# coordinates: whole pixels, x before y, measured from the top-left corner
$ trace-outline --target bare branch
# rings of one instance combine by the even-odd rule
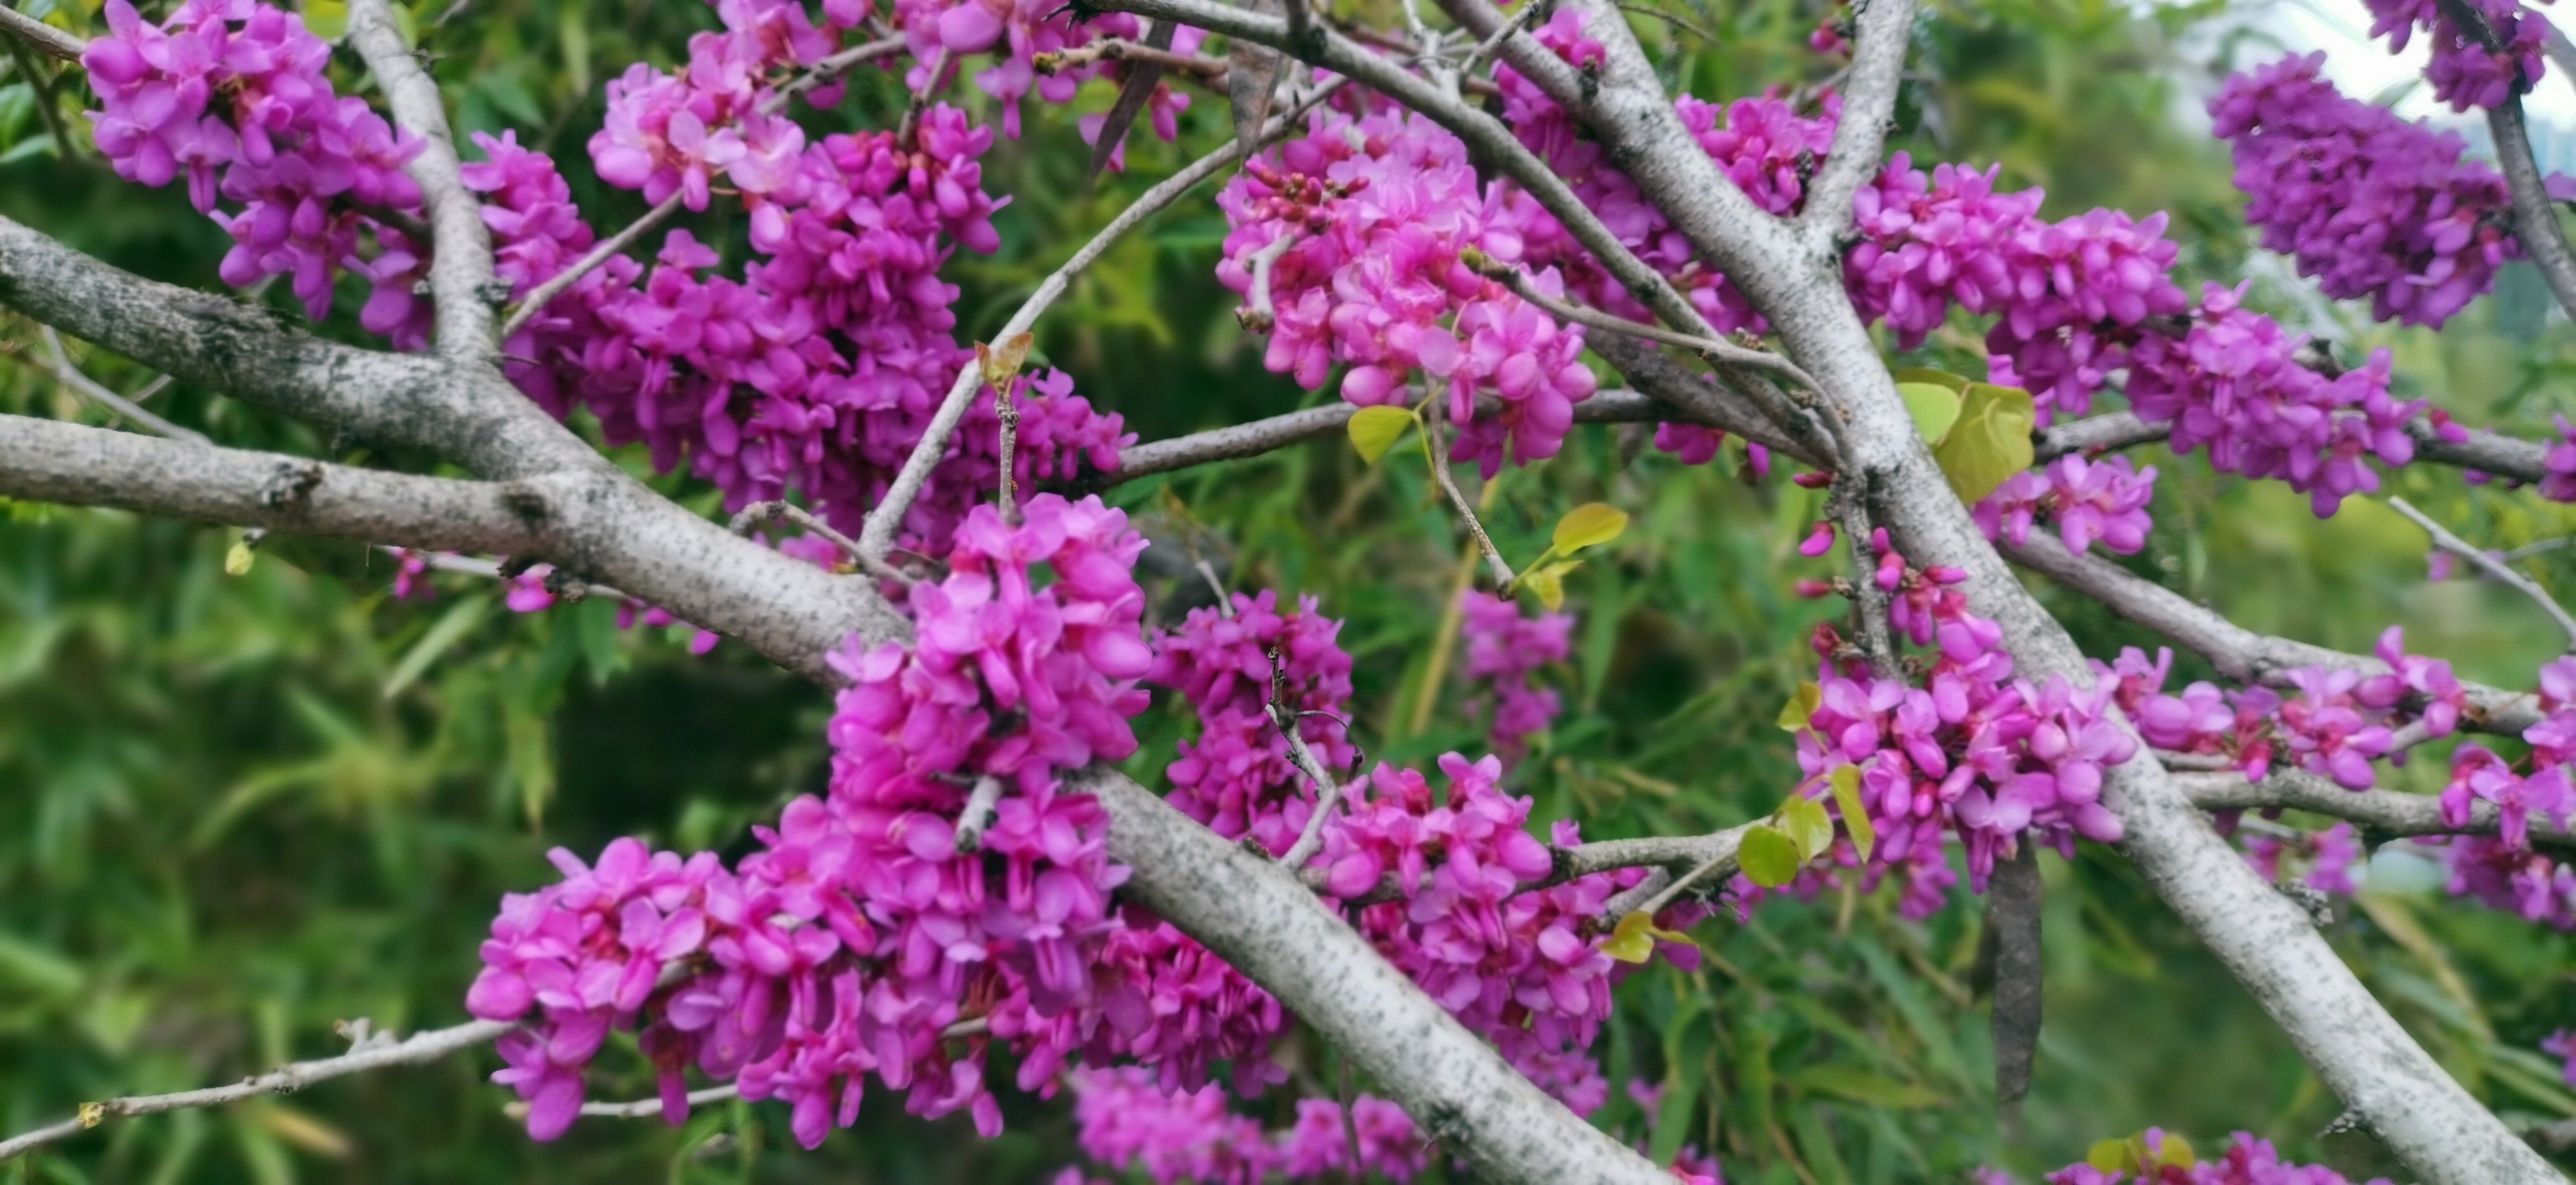
[[[954,839],[955,850],[962,855],[981,850],[984,833],[994,821],[995,808],[1004,787],[1000,779],[988,775],[977,778],[961,811]]]
[[[1842,253],[1838,241],[1854,225],[1853,201],[1860,187],[1881,170],[1914,18],[1914,0],[1869,0],[1857,7],[1856,51],[1845,81],[1841,114],[1830,151],[1808,190],[1799,223],[1811,249],[1838,260]]]
[[[1066,70],[1098,62],[1145,63],[1212,85],[1225,83],[1231,67],[1226,60],[1200,55],[1174,53],[1167,48],[1159,49],[1121,38],[1101,38],[1067,50],[1040,52],[1031,56],[1031,69],[1043,76],[1052,76]]]
[[[580,1116],[629,1119],[662,1117],[665,1109],[664,1101],[658,1097],[622,1102],[584,1102],[577,1112]],[[738,1084],[726,1084],[690,1092],[685,1095],[685,1104],[692,1109],[714,1103],[730,1101],[739,1097]],[[504,1106],[504,1113],[515,1119],[524,1119],[530,1105],[523,1100],[514,1100]]]
[[[379,1044],[362,1040],[354,1051],[337,1057],[293,1063],[267,1074],[242,1080],[238,1084],[155,1096],[126,1097],[82,1104],[74,1119],[0,1142],[0,1161],[5,1161],[44,1145],[64,1140],[96,1127],[107,1120],[185,1109],[218,1106],[268,1095],[289,1094],[317,1082],[354,1073],[388,1067],[426,1064],[459,1050],[485,1044],[517,1027],[507,1022],[475,1021],[443,1029],[422,1031],[403,1041]]]
[[[1432,476],[1464,520],[1478,547],[1484,555],[1498,591],[1510,589],[1514,580],[1514,572],[1487,535],[1473,507],[1460,491],[1451,472],[1452,460],[1441,409],[1433,407],[1421,417],[1423,429],[1430,442]]]
[[[1038,286],[993,338],[1004,342],[1031,330],[1040,316],[1068,290],[1074,277],[1103,255],[1117,240],[1192,189],[1243,159],[1245,147],[1239,140],[1197,160],[1148,190]],[[864,553],[881,559],[890,551],[904,517],[927,482],[931,470],[945,455],[950,438],[982,381],[981,365],[971,359],[965,364],[880,504],[870,511],[858,539]],[[1305,102],[1273,121],[1265,132],[1265,140],[1284,133],[1313,105],[1336,89],[1338,81],[1319,87]]]
[[[2526,484],[2536,483],[2548,476],[2545,445],[2498,433],[2469,429],[2466,441],[2454,442],[2441,439],[2433,425],[2419,418],[2408,422],[2407,433],[2416,440],[2417,459],[2441,463]]]
[[[2576,254],[2572,254],[2528,139],[2521,99],[2516,95],[2488,110],[2488,122],[2500,165],[2514,200],[2513,220],[2516,237],[2546,280],[2563,308],[2576,318]]]
[[[2461,557],[2491,578],[2520,592],[2542,608],[2567,636],[2570,650],[2576,650],[2576,618],[2535,582],[2497,558],[2463,540],[2421,512],[2401,497],[2391,497],[2388,501],[2390,506],[2428,532],[2437,547]]]
[[[212,443],[202,434],[172,423],[111,390],[81,371],[69,356],[57,331],[49,325],[42,328],[42,335],[53,363],[52,370],[62,383],[116,415],[162,437],[197,444]]]
[[[493,305],[508,294],[505,287],[494,295],[493,245],[477,199],[463,184],[460,162],[437,84],[422,67],[393,22],[389,0],[349,0],[348,35],[380,83],[398,126],[422,138],[425,147],[404,169],[420,187],[435,243],[428,277],[435,305],[437,350],[445,357],[476,361],[492,360],[499,348],[493,325]]]
[[[785,518],[839,548],[871,576],[898,584],[914,584],[913,578],[883,561],[866,556],[857,543],[805,509],[784,501],[765,501],[751,504],[735,515],[728,525],[728,531],[741,536],[762,523]]]
[[[2286,673],[2299,667],[2318,666],[2353,669],[2371,676],[2389,671],[2380,660],[2253,632],[2184,597],[2095,556],[2071,554],[2047,532],[2034,532],[2026,544],[2001,546],[2005,556],[2105,605],[2118,615],[2152,629],[2209,659],[2225,676],[2238,682],[2286,686]],[[2463,681],[2471,707],[2463,716],[2464,727],[2514,736],[2541,719],[2536,696]]]
[[[417,549],[542,555],[561,543],[550,529],[550,516],[562,497],[562,486],[542,478],[506,483],[468,481],[359,469],[284,455],[213,447],[26,417],[0,415],[0,494],[10,498],[122,509],[204,522],[401,545]]]
[[[1494,259],[1471,247],[1461,253],[1460,261],[1471,270],[1502,283],[1516,295],[1563,321],[1691,350],[1711,364],[1776,373],[1812,391],[1817,389],[1816,382],[1792,361],[1772,352],[1747,348],[1719,338],[1678,333],[1655,326],[1642,324],[1549,296],[1537,290],[1520,268]]]
[[[1587,338],[1586,346],[1621,371],[1638,392],[1665,406],[1665,413],[1651,418],[1670,418],[1727,432],[1820,469],[1832,469],[1831,454],[1797,441],[1773,420],[1769,407],[1782,403],[1774,391],[1770,402],[1756,399],[1747,389],[1759,387],[1764,380],[1747,375],[1742,382],[1725,373],[1704,373],[1690,369],[1642,341],[1618,336]],[[1832,439],[1806,408],[1791,406],[1788,411],[1804,420],[1803,438],[1831,446]],[[1585,419],[1587,403],[1575,406],[1578,423]]]
[[[1099,770],[1076,785],[1097,795],[1112,817],[1112,846],[1118,860],[1134,870],[1122,892],[1199,940],[1225,961],[1268,989],[1356,1064],[1446,1149],[1468,1159],[1478,1180],[1539,1185],[1578,1181],[1603,1185],[1669,1185],[1670,1175],[1546,1097],[1370,947],[1363,937],[1319,904],[1296,876],[1187,819],[1149,790],[1113,773]]]
[[[2115,412],[2062,421],[2038,432],[2034,439],[2035,460],[2043,463],[2065,455],[2079,453],[2089,456],[2104,452],[2118,451],[2141,444],[2167,439],[2172,431],[2170,422],[2147,422],[2131,412]]]
[[[2393,838],[2460,834],[2493,835],[2500,831],[2500,816],[2495,803],[2476,801],[2468,824],[2454,828],[2442,821],[2439,798],[2384,789],[2350,791],[2324,778],[2293,769],[2275,768],[2264,780],[2252,783],[2236,772],[2176,773],[2172,781],[2203,811],[2296,810],[2349,821],[2367,831]],[[2528,823],[2534,846],[2576,855],[2576,836],[2536,812]]]
[[[53,27],[17,11],[7,3],[0,3],[0,35],[8,36],[49,56],[60,60],[77,62],[86,48],[86,41],[72,34]]]

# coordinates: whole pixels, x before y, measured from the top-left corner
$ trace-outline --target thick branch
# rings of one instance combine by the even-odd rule
[[[422,138],[425,147],[404,169],[421,190],[434,241],[429,277],[435,308],[437,349],[446,357],[482,363],[493,358],[498,349],[493,322],[493,303],[508,294],[505,286],[496,297],[492,242],[478,201],[463,183],[459,158],[436,82],[426,73],[394,24],[388,0],[350,0],[348,34],[386,94],[396,125]]]
[[[2388,672],[2386,664],[2376,659],[2253,632],[2174,592],[2096,556],[2071,554],[2047,532],[2034,532],[2026,544],[2002,546],[2007,557],[2105,605],[2119,616],[2138,623],[2209,659],[2227,677],[2242,683],[2287,686],[2286,672],[2305,666],[2347,668],[2374,675]],[[2536,696],[2463,682],[2471,705],[2462,723],[2482,731],[2516,735],[2541,719]]]
[[[1827,159],[1821,164],[1807,193],[1800,223],[1812,246],[1838,256],[1836,241],[1854,225],[1853,201],[1860,187],[1879,172],[1902,78],[1914,14],[1913,0],[1869,0],[1858,8],[1855,56],[1844,81],[1841,117]]]
[[[422,1031],[403,1041],[378,1044],[361,1040],[359,1048],[342,1056],[295,1063],[232,1085],[154,1096],[127,1097],[82,1104],[76,1118],[0,1142],[0,1161],[5,1161],[44,1145],[71,1138],[107,1120],[183,1109],[218,1106],[259,1097],[292,1093],[319,1081],[373,1069],[424,1064],[463,1049],[487,1043],[516,1027],[508,1022],[476,1021],[444,1029]]]
[[[7,3],[0,3],[0,36],[10,36],[49,56],[66,61],[77,61],[87,46],[81,38],[53,27],[17,11]]]
[[[1573,1182],[1662,1185],[1670,1175],[1549,1099],[1370,948],[1363,937],[1317,902],[1296,876],[1193,823],[1143,787],[1113,773],[1098,772],[1084,788],[1098,795],[1112,816],[1112,853],[1134,872],[1122,892],[1190,934],[1296,1011],[1413,1117],[1428,1137],[1471,1162],[1478,1180],[1545,1185]]]
[[[0,415],[0,494],[15,499],[115,508],[203,522],[398,545],[418,549],[535,556],[556,546],[551,512],[564,487],[541,478],[509,483],[466,481],[347,467],[278,454],[226,449],[21,416]]]
[[[2408,422],[2407,432],[2415,439],[2417,459],[2450,465],[2523,483],[2537,483],[2548,475],[2545,459],[2549,446],[2502,434],[2471,429],[2466,440],[2456,443],[2440,439],[2432,425],[2420,419]]]
[[[2576,254],[2572,254],[2529,141],[2521,97],[2515,94],[2488,111],[2488,121],[2499,164],[2514,200],[2514,232],[2565,311],[2576,318]]]

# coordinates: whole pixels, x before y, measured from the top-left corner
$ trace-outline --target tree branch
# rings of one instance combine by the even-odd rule
[[[565,486],[541,478],[505,483],[467,481],[354,468],[285,455],[223,448],[14,415],[0,415],[0,497],[74,505],[101,506],[203,522],[437,550],[538,556],[560,545],[550,527]]]
[[[1914,0],[1869,0],[1858,6],[1855,54],[1844,83],[1842,112],[1828,156],[1815,174],[1798,221],[1811,249],[1838,260],[1842,253],[1838,241],[1854,224],[1853,203],[1858,189],[1879,172],[1900,86],[1914,15]]]
[[[2380,660],[2253,632],[2176,593],[2096,556],[2073,554],[2046,532],[2033,532],[2027,543],[2000,548],[2007,557],[2105,605],[2119,616],[2142,625],[2209,659],[2227,677],[2242,683],[2287,686],[2286,673],[2300,667],[2319,666],[2357,670],[2367,675],[2387,674],[2388,666]],[[2462,716],[2466,728],[2515,736],[2541,719],[2536,696],[2463,681],[2471,709]]]
[[[2148,422],[2129,412],[2115,412],[2062,421],[2036,433],[2034,437],[2034,462],[2043,463],[2065,455],[2079,453],[2087,455],[2116,451],[2169,438],[2172,424],[2166,422]]]
[[[1031,330],[1040,316],[1069,289],[1072,279],[1104,254],[1119,238],[1197,186],[1245,158],[1246,146],[1238,140],[1199,159],[1148,190],[1043,281],[993,337],[1004,342]],[[858,539],[864,554],[881,560],[891,549],[903,519],[925,485],[931,471],[945,455],[950,438],[983,381],[979,362],[968,360],[880,503],[869,511]],[[1263,132],[1264,142],[1286,132],[1308,110],[1338,88],[1338,80],[1324,83],[1302,103],[1274,120]]]
[[[55,28],[16,10],[7,3],[0,1],[0,35],[9,36],[51,57],[66,61],[77,62],[86,48],[86,41],[72,34]]]
[[[1546,1185],[1577,1181],[1610,1185],[1669,1185],[1670,1175],[1549,1099],[1373,950],[1361,935],[1322,906],[1295,875],[1192,822],[1142,786],[1098,767],[1076,786],[1097,795],[1111,814],[1113,855],[1134,871],[1122,892],[1199,940],[1310,1023],[1411,1115],[1427,1136],[1471,1162],[1478,1180]]]
[[[76,1136],[108,1120],[183,1109],[218,1106],[267,1095],[292,1093],[319,1081],[378,1068],[426,1064],[454,1052],[490,1042],[517,1026],[508,1022],[475,1021],[443,1029],[422,1031],[403,1041],[378,1043],[362,1039],[351,1053],[336,1057],[293,1063],[267,1074],[244,1079],[237,1084],[155,1096],[125,1097],[81,1104],[76,1118],[0,1142],[0,1161],[5,1161],[45,1145]]]
[[[198,444],[212,443],[202,433],[171,423],[103,385],[80,370],[70,357],[62,342],[61,335],[51,326],[43,326],[41,333],[52,361],[52,370],[58,380],[84,397],[143,429],[166,438]]]
[[[2469,544],[2421,512],[2401,497],[2391,497],[2388,501],[2390,506],[2428,532],[2437,547],[2461,557],[2489,577],[2523,594],[2542,608],[2561,628],[2569,640],[2569,650],[2576,650],[2576,619],[2534,581],[2485,551]]]
[[[2293,769],[2276,768],[2262,782],[2251,782],[2235,772],[2175,773],[2172,780],[2203,811],[2297,810],[2344,820],[2389,837],[2452,835],[2494,835],[2500,831],[2500,815],[2495,803],[2476,801],[2467,826],[2451,827],[2441,819],[2439,798],[2382,789],[2350,791],[2324,778]],[[2576,855],[2576,837],[2536,812],[2528,823],[2534,847]]]
[[[1740,346],[1721,338],[1697,336],[1639,323],[1549,296],[1537,290],[1521,267],[1494,259],[1471,247],[1461,254],[1461,261],[1472,271],[1499,282],[1526,302],[1536,306],[1561,321],[1691,350],[1713,365],[1776,373],[1812,391],[1816,389],[1815,381],[1792,361],[1775,353]]]
[[[2565,311],[2576,318],[2576,254],[2572,254],[2530,145],[2520,96],[2512,96],[2488,111],[2487,116],[2499,164],[2514,200],[2514,232]]]
[[[461,165],[437,84],[422,67],[393,22],[389,0],[349,0],[347,34],[379,82],[398,125],[423,139],[424,149],[404,169],[419,186],[435,243],[428,276],[435,306],[437,350],[450,359],[488,364],[499,351],[493,323],[493,306],[508,295],[505,287],[496,292],[491,234],[482,222],[480,203],[462,182]]]

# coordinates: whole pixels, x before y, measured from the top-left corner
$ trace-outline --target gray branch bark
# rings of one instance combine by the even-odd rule
[[[399,127],[423,138],[425,149],[406,166],[406,173],[420,186],[435,242],[429,278],[435,306],[436,341],[439,352],[450,359],[488,365],[498,350],[494,327],[494,304],[507,296],[506,288],[496,292],[492,240],[481,219],[480,202],[464,185],[458,152],[447,121],[441,93],[394,25],[388,0],[350,0],[349,36],[379,81]]]

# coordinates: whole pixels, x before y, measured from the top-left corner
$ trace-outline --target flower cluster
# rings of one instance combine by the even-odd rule
[[[2347,98],[2319,74],[2325,56],[2320,52],[2231,77],[2210,106],[2215,134],[2231,143],[2237,187],[2248,195],[2247,222],[2261,229],[2263,246],[2287,255],[2333,299],[2372,299],[2374,318],[2436,328],[2494,286],[2499,267],[2522,253],[2510,229],[2511,196],[2502,175],[2485,163],[2462,159],[2466,144],[2459,136],[2406,121],[2384,107]]]
[[[2454,752],[2450,779],[2439,799],[2444,824],[2464,828],[2480,804],[2495,808],[2500,831],[2495,837],[2459,836],[2437,841],[2450,871],[2449,891],[2560,929],[2576,929],[2576,870],[2534,851],[2529,832],[2535,815],[2562,831],[2576,812],[2576,786],[2571,786],[2568,762],[2576,757],[2576,659],[2560,658],[2540,668],[2538,698],[2545,717],[2522,732],[2531,753],[2520,763],[2511,762],[2483,746],[2465,743]]]
[[[1527,753],[1527,737],[1546,730],[1562,708],[1558,691],[1532,682],[1537,671],[1548,664],[1565,661],[1570,654],[1570,634],[1576,620],[1569,614],[1548,612],[1525,618],[1517,601],[1471,590],[1462,595],[1462,629],[1466,646],[1463,673],[1468,680],[1483,684],[1478,700],[1470,702],[1470,713],[1480,715],[1490,705],[1489,740],[1495,752],[1514,763]]]
[[[1110,60],[1068,61],[1070,54],[1103,39],[1137,40],[1144,31],[1142,20],[1126,13],[1097,13],[1078,20],[1064,6],[1039,0],[896,0],[893,13],[917,65],[908,80],[916,91],[935,85],[928,64],[974,54],[993,53],[996,63],[972,76],[980,90],[1000,101],[1005,133],[1016,140],[1021,130],[1021,100],[1034,90],[1043,102],[1069,104],[1084,82],[1097,78],[1124,81],[1124,65]],[[1167,82],[1159,83],[1149,97],[1144,114],[1159,137],[1169,142],[1177,137],[1177,118],[1190,107],[1190,97]],[[1196,53],[1205,36],[1203,29],[1176,29],[1170,49],[1183,55]],[[1104,118],[1095,114],[1081,119],[1079,129],[1085,142],[1095,142]]]
[[[1120,1170],[1139,1170],[1158,1185],[1205,1182],[1256,1183],[1273,1177],[1288,1181],[1359,1180],[1378,1175],[1395,1182],[1408,1182],[1427,1168],[1426,1141],[1397,1105],[1362,1093],[1353,1100],[1347,1125],[1341,1105],[1326,1099],[1300,1099],[1295,1124],[1282,1132],[1266,1132],[1253,1118],[1229,1112],[1223,1092],[1214,1086],[1176,1093],[1160,1087],[1144,1072],[1128,1068],[1078,1071],[1072,1078],[1078,1144],[1091,1159]],[[1078,1170],[1067,1169],[1059,1183],[1083,1180]],[[1355,1138],[1361,1163],[1354,1169],[1349,1162]]]
[[[1448,420],[1462,430],[1453,456],[1477,462],[1490,478],[1508,457],[1523,463],[1555,456],[1572,422],[1573,406],[1593,394],[1596,378],[1580,361],[1584,331],[1555,320],[1470,265],[1475,253],[1506,265],[1520,264],[1531,225],[1547,218],[1518,190],[1481,183],[1461,141],[1416,113],[1381,113],[1356,118],[1328,111],[1312,115],[1308,133],[1247,167],[1217,196],[1231,226],[1217,276],[1228,288],[1247,295],[1246,324],[1271,335],[1264,363],[1309,389],[1321,388],[1333,361],[1349,363],[1341,395],[1360,407],[1405,403],[1418,375],[1446,387]],[[1563,293],[1560,276],[1540,270],[1531,281],[1551,296]],[[1481,394],[1498,398],[1500,412],[1479,418],[1475,403]]]
[[[2054,522],[2068,551],[2082,554],[2098,539],[2113,553],[2134,554],[2142,549],[2153,522],[2146,510],[2154,493],[2155,467],[2135,470],[2128,458],[2116,456],[2095,463],[2071,453],[2038,469],[2015,474],[1973,508],[1974,517],[1989,537],[2024,543],[2038,518],[2045,516]]]
[[[1873,674],[1828,627],[1820,627],[1814,644],[1823,660],[1812,709],[1798,730],[1798,758],[1806,776],[1800,792],[1822,798],[1836,769],[1853,766],[1877,836],[1874,863],[1910,875],[1948,876],[1940,851],[1945,833],[1955,831],[1966,844],[1973,885],[1981,890],[1997,859],[2013,854],[2024,836],[2070,851],[2076,836],[2109,842],[2123,834],[2119,821],[2099,802],[2106,770],[2131,758],[2136,748],[2111,714],[2112,690],[2103,684],[2080,690],[2060,676],[2039,685],[2016,677],[1998,625],[1970,612],[1958,569],[1910,567],[1879,530],[1870,542],[1880,561],[1872,578],[1891,597],[1890,620],[1899,637],[1936,651],[1920,686]],[[1907,893],[1907,909],[1938,907],[1940,883]],[[1759,898],[1748,882],[1737,886],[1741,899]]]
[[[1608,1085],[1586,1054],[1610,1013],[1610,989],[1622,970],[1589,935],[1613,894],[1644,879],[1643,869],[1592,874],[1540,889],[1556,870],[1549,848],[1523,830],[1533,803],[1500,790],[1501,762],[1491,755],[1473,763],[1453,752],[1438,763],[1450,786],[1440,800],[1419,772],[1380,765],[1366,782],[1348,790],[1348,813],[1328,823],[1316,864],[1327,871],[1326,893],[1347,900],[1366,900],[1391,878],[1396,898],[1361,908],[1358,925],[1380,952],[1472,1030],[1487,1038],[1524,1074],[1581,1114],[1606,1102]],[[1666,941],[1657,950],[1678,967],[1696,968],[1700,951],[1690,944]],[[1684,904],[1667,909],[1659,925],[1684,928],[1702,916],[1699,906]],[[1577,825],[1559,820],[1551,832],[1557,846],[1579,843]]]
[[[2530,89],[2544,75],[2544,45],[2550,30],[2545,18],[2523,6],[2520,0],[2452,0],[2474,15],[2502,47],[2490,50],[2486,37],[2458,26],[2443,0],[2365,0],[2375,18],[2370,35],[2388,37],[2392,54],[2404,50],[2419,27],[2427,33],[2432,49],[2426,73],[2436,97],[2460,111],[2476,108],[2493,108]]]
[[[1318,792],[1295,767],[1286,735],[1270,716],[1273,702],[1294,717],[1299,734],[1328,776],[1351,769],[1358,759],[1340,714],[1351,692],[1352,659],[1336,644],[1341,623],[1320,613],[1314,597],[1301,598],[1295,609],[1280,613],[1275,592],[1265,590],[1257,595],[1232,594],[1229,611],[1213,608],[1194,609],[1179,628],[1161,637],[1149,682],[1177,690],[1195,707],[1202,731],[1197,741],[1180,741],[1179,758],[1166,771],[1173,788],[1167,801],[1230,840],[1249,836],[1275,855],[1285,853],[1307,826]]]
[[[2382,634],[2376,651],[2390,672],[2371,676],[2350,668],[2310,667],[2291,671],[2285,676],[2299,694],[2288,700],[2260,686],[2228,691],[2197,681],[2175,696],[2162,692],[2173,656],[2162,648],[2152,662],[2137,648],[2125,648],[2114,664],[2096,668],[2116,685],[2119,703],[2151,745],[2168,752],[2223,756],[2249,780],[2262,780],[2277,759],[2353,790],[2369,789],[2375,777],[2371,763],[2392,753],[2398,727],[2414,728],[2427,739],[2451,734],[2468,700],[2447,661],[2406,654],[2401,627],[2391,627]]]
[[[835,524],[851,531],[884,493],[973,353],[953,339],[955,288],[936,277],[952,243],[988,252],[998,244],[977,161],[993,137],[944,104],[925,112],[909,145],[889,131],[830,136],[785,160],[768,192],[744,195],[751,212],[750,245],[764,256],[739,281],[704,274],[719,258],[684,230],[671,232],[651,272],[620,256],[580,279],[508,343],[511,379],[558,416],[588,406],[612,442],[645,441],[663,469],[686,462],[725,491],[728,507],[781,497],[792,485]],[[479,139],[490,161],[467,166],[467,184],[488,196],[484,217],[496,235],[500,275],[523,295],[581,256],[592,241],[551,161],[506,137]],[[1118,416],[1097,414],[1061,372],[1022,373],[1013,395],[1020,417],[1014,468],[1024,484],[1116,467],[1118,449],[1131,442]],[[999,421],[983,392],[950,440],[945,458],[902,524],[906,546],[937,553],[975,500],[999,478]]]
[[[331,48],[290,12],[251,0],[187,0],[158,25],[146,22],[128,0],[109,0],[104,12],[109,32],[91,42],[81,58],[104,109],[91,113],[96,144],[121,177],[157,188],[185,173],[193,206],[223,226],[236,243],[218,269],[225,282],[241,287],[284,274],[312,318],[328,313],[337,270],[366,273],[379,287],[365,314],[368,327],[415,346],[426,339],[426,325],[410,316],[408,294],[426,253],[361,210],[419,211],[422,194],[403,169],[425,146],[418,137],[398,132],[362,98],[337,95],[326,73]],[[379,254],[360,260],[362,230],[374,238]]]
[[[2328,1168],[2284,1163],[2272,1144],[2244,1132],[2235,1133],[2229,1146],[2217,1157],[2185,1164],[2164,1160],[2162,1154],[2168,1146],[2168,1138],[2160,1130],[2150,1129],[2142,1140],[2161,1163],[2133,1175],[2125,1171],[2107,1171],[2080,1163],[2047,1175],[2049,1185],[2235,1185],[2352,1185],[2348,1178]],[[2365,1185],[2389,1185],[2383,1177]],[[2176,1161],[2194,1158],[2174,1157]]]
[[[831,658],[849,680],[829,729],[835,752],[829,798],[799,798],[732,873],[708,853],[686,860],[620,840],[593,870],[560,853],[564,883],[506,901],[468,1007],[483,1018],[518,1019],[537,1006],[542,1018],[504,1048],[512,1067],[497,1076],[532,1100],[531,1133],[550,1139],[578,1112],[582,1071],[611,1027],[642,1026],[641,1046],[661,1070],[667,1117],[684,1113],[683,1070],[737,1080],[744,1098],[790,1102],[794,1132],[808,1147],[855,1118],[866,1074],[907,1093],[909,1110],[930,1117],[967,1109],[987,1135],[1001,1124],[983,1066],[991,1040],[1007,1041],[1022,1060],[1022,1086],[1048,1093],[1068,1056],[1136,1056],[1196,1089],[1214,1060],[1233,1060],[1239,1087],[1277,1080],[1265,1049],[1286,1019],[1274,1002],[1173,931],[1113,912],[1108,894],[1126,875],[1106,858],[1106,817],[1096,800],[1061,783],[1065,771],[1134,752],[1128,719],[1144,706],[1135,682],[1150,666],[1132,564],[1144,545],[1117,511],[1048,494],[1032,499],[1019,526],[980,506],[958,531],[945,580],[913,589],[916,643],[844,650]]]

